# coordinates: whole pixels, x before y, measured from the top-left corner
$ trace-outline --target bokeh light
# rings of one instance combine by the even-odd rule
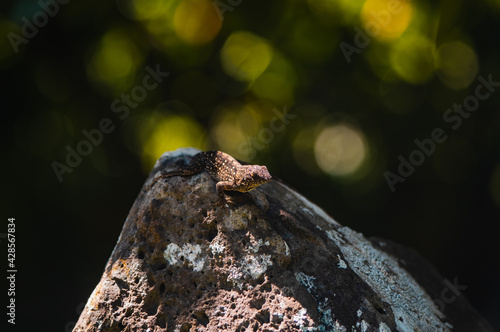
[[[331,175],[338,176],[346,176],[351,174],[358,170],[367,157],[367,147],[366,140],[362,132],[345,124],[339,124],[324,128],[317,137],[315,144],[315,154],[318,165],[323,171]]]
[[[134,119],[140,123],[136,134],[140,142],[141,150],[141,157],[144,170],[150,171],[159,157],[166,151],[174,150],[180,147],[194,147],[204,150],[206,147],[206,135],[202,126],[192,118],[186,115],[180,115],[167,113],[153,112],[150,113],[140,121]]]
[[[257,78],[252,86],[251,90],[259,99],[266,100],[271,100],[276,103],[282,105],[290,104],[293,102],[295,89],[297,81],[296,75],[293,67],[290,62],[278,54],[275,54],[271,62],[265,71]]]
[[[473,49],[465,43],[458,41],[453,41],[442,44],[437,51],[437,62],[438,76],[443,83],[450,88],[456,90],[465,88],[473,82],[479,72],[478,63],[476,55]]]
[[[421,84],[426,82],[433,76],[435,67],[435,59],[436,53],[434,43],[422,35],[408,34],[403,38],[397,40],[391,50],[390,57],[393,69],[402,80],[412,84]]]
[[[244,31],[238,31],[231,34],[221,49],[220,57],[223,69],[228,75],[237,80],[242,81],[252,81],[259,77],[265,70],[272,60],[273,54],[273,48],[266,40],[252,33]]]
[[[137,46],[137,42],[131,39],[130,35],[127,31],[120,29],[114,29],[109,31],[104,35],[91,56],[87,69],[87,73],[91,81],[97,84],[99,90],[113,94],[124,91],[131,86],[134,80],[136,72],[143,60],[143,52]]]
[[[407,28],[411,21],[413,11],[411,2],[403,0],[367,0],[364,4],[361,14],[364,30],[368,35],[380,40],[391,40],[399,37]]]
[[[126,6],[127,16],[132,16],[136,19],[140,20],[144,20],[156,18],[161,17],[165,18],[165,17],[169,10],[173,10],[180,1],[156,0],[131,0],[129,4],[122,0],[120,0],[122,8]]]
[[[209,42],[215,38],[221,27],[222,22],[212,2],[208,0],[185,0],[179,4],[175,12],[174,21],[175,30],[179,37],[187,43],[197,45]]]
[[[148,0],[144,1],[140,0],[117,0],[118,7],[123,14],[132,19],[140,21],[144,26],[152,42],[158,47],[163,47],[171,51],[180,46],[182,42],[175,30],[174,23],[174,17],[179,6],[183,0]]]
[[[262,122],[262,116],[263,110],[259,104],[245,104],[237,102],[230,102],[219,106],[214,115],[213,122],[211,129],[211,136],[221,149],[243,160],[249,160],[254,158],[256,146],[252,143],[255,139]]]

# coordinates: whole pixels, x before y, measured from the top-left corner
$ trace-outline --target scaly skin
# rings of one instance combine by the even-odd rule
[[[205,171],[210,174],[215,181],[218,195],[223,199],[224,195],[224,191],[232,191],[247,192],[271,180],[271,176],[265,166],[253,165],[243,165],[231,156],[221,151],[206,151],[194,155],[190,164],[177,170],[172,171],[161,175],[155,178],[151,184],[150,189],[158,180],[174,176],[187,176],[196,174]]]

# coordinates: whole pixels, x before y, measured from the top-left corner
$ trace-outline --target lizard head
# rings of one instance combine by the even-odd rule
[[[266,166],[252,165],[245,166],[246,170],[245,175],[241,180],[239,185],[240,185],[241,191],[247,192],[261,185],[270,181],[272,177],[268,171]]]

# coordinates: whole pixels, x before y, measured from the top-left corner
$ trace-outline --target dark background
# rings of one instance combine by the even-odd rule
[[[186,146],[223,150],[242,160],[267,165],[273,175],[284,180],[343,224],[368,236],[384,237],[413,248],[433,263],[447,279],[468,287],[463,294],[499,330],[500,324],[498,253],[500,198],[500,91],[494,91],[458,124],[442,118],[446,111],[475,93],[479,75],[500,82],[499,1],[397,1],[397,12],[388,14],[388,1],[309,0],[212,2],[207,0],[167,1],[158,0],[72,1],[55,6],[53,0],[45,19],[38,1],[2,2],[0,17],[0,94],[2,146],[2,234],[7,233],[7,218],[16,217],[17,327],[34,326],[43,331],[69,331],[98,281],[130,208],[153,165],[162,152]],[[429,139],[434,128],[441,128],[446,136],[403,183],[396,183],[392,192],[383,174],[398,173],[399,155],[406,159],[418,148],[415,142]],[[53,162],[66,165],[67,147],[75,149],[86,139],[82,130],[92,131],[107,117],[114,126],[71,171],[57,178]],[[149,66],[170,74],[144,97],[139,93]],[[142,100],[133,107],[113,113],[111,104],[134,91]],[[39,28],[21,43],[23,26],[38,20]],[[346,59],[340,45],[355,47],[361,46]],[[275,119],[285,109],[291,115],[285,125]],[[1,238],[2,257],[7,257],[6,238]],[[215,8],[226,6],[221,18]],[[7,303],[5,287],[3,305]]]

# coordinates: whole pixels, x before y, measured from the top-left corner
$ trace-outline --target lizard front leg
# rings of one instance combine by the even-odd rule
[[[230,190],[234,190],[234,182],[232,181],[219,181],[221,182],[217,182],[216,185],[217,192],[220,197],[223,197],[224,195],[224,191]]]
[[[219,181],[221,182],[217,182],[216,185],[217,192],[219,196],[219,204],[224,205],[221,203],[226,203],[226,200],[224,191],[229,190],[234,190],[234,182],[232,181]]]

